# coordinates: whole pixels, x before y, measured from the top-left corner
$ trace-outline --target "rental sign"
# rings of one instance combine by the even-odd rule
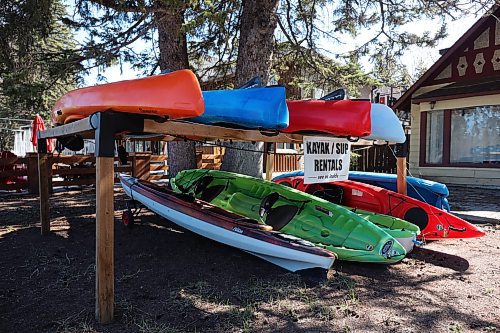
[[[304,147],[304,183],[308,184],[329,182],[342,180],[346,180],[348,176],[350,160],[351,144],[347,139],[322,137],[309,137],[305,136],[303,139]]]

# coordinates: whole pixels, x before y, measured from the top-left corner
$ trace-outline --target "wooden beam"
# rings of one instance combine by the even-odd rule
[[[48,154],[46,153],[38,153],[38,171],[39,189],[38,189],[40,204],[40,212],[41,234],[44,235],[48,235],[50,232],[50,223],[49,200],[49,185]]]
[[[93,127],[91,123],[91,118],[89,117],[71,123],[47,129],[43,131],[38,131],[38,138],[43,139],[60,137],[75,134],[89,134],[85,132],[90,132],[95,130],[95,126]]]
[[[151,133],[163,134],[162,140],[169,141],[175,140],[179,137],[187,137],[202,140],[224,139],[238,141],[278,142],[291,143],[302,143],[302,135],[295,134],[267,132],[256,130],[235,129],[218,126],[206,125],[186,122],[174,121],[169,121],[162,123],[157,122],[151,119],[144,119],[144,132]],[[40,131],[38,135],[39,139],[49,138],[53,138],[76,134],[82,135],[86,138],[93,137],[98,121],[89,117],[71,123]],[[117,135],[118,139],[122,137],[126,131]]]
[[[108,323],[113,320],[114,304],[114,211],[113,194],[114,172],[114,157],[97,157],[96,160],[96,310],[96,318],[99,323]]]
[[[144,132],[151,133],[160,133],[167,134],[178,137],[186,137],[201,140],[216,140],[214,139],[241,141],[272,142],[301,143],[303,135],[283,133],[264,133],[258,130],[250,130],[236,129],[217,126],[199,124],[186,122],[174,121],[168,121],[163,123],[159,123],[153,120],[147,119],[144,122]]]

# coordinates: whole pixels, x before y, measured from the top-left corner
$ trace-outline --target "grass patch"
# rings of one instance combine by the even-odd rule
[[[138,328],[140,333],[179,333],[180,331],[164,323],[160,323],[150,319],[141,318],[135,322],[135,326]]]
[[[450,325],[449,323],[448,330],[451,332],[455,333],[459,333],[464,332],[463,326],[459,323],[451,323]]]
[[[241,328],[243,332],[249,332],[253,327],[254,322],[257,317],[257,310],[256,306],[252,304],[248,304],[247,306],[240,308],[232,307],[230,312],[231,316],[231,321],[234,326]]]
[[[322,301],[316,301],[310,305],[310,310],[312,314],[315,318],[317,318],[322,321],[329,321],[335,318],[336,316],[336,311],[335,307],[329,305],[325,305]]]
[[[93,326],[94,321],[89,314],[90,313],[85,313],[85,309],[81,311],[61,320],[56,321],[56,333],[97,333]]]

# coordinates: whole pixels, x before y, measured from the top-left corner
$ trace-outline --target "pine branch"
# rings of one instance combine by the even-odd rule
[[[145,7],[133,5],[131,4],[127,5],[124,3],[119,1],[119,2],[112,0],[87,0],[95,4],[114,10],[120,12],[125,12],[146,13],[150,13],[154,12],[154,8],[150,6],[143,6]]]

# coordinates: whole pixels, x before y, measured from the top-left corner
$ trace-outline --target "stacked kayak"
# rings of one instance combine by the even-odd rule
[[[236,128],[242,128],[272,130],[280,130],[288,127],[289,121],[289,116],[287,106],[285,100],[285,88],[280,86],[274,86],[270,87],[261,87],[245,89],[204,91],[203,96],[205,104],[205,111],[201,116],[193,118],[187,119],[187,121],[205,124],[231,127]]]
[[[419,238],[429,240],[437,240],[447,238],[472,238],[486,235],[481,229],[451,214],[425,203],[395,192],[371,185],[352,181],[340,181],[323,184],[304,184],[303,176],[299,176],[277,177],[274,181],[326,199],[332,202],[381,214],[385,214],[403,219],[418,226],[422,232]]]
[[[449,194],[448,188],[444,184],[433,181],[412,177],[407,177],[407,192],[410,197],[427,203],[441,209],[443,209],[449,212],[450,208],[447,198]],[[368,172],[352,171],[349,174],[349,179],[355,181],[369,184],[387,189],[393,191],[397,191],[397,175],[393,174],[388,174]]]
[[[244,216],[271,227],[276,231],[303,239],[312,243],[317,247],[336,253],[339,259],[363,262],[392,263],[402,260],[406,254],[405,248],[391,235],[368,220],[345,208],[308,194],[274,183],[252,177],[227,172],[211,170],[187,170],[179,173],[171,181],[171,185],[174,191],[185,194],[193,195],[200,200],[211,203],[215,206]]]
[[[366,100],[291,100],[287,101],[288,108],[290,116],[290,125],[282,132],[310,135],[329,135],[358,137],[370,140],[382,140],[399,143],[405,142],[406,138],[401,124],[394,111],[385,105],[379,104],[373,104]]]
[[[173,72],[138,79],[122,81],[74,90],[69,92],[60,98],[55,104],[52,111],[52,120],[54,124],[59,125],[84,118],[96,112],[111,111],[151,115],[174,119],[195,117],[201,115],[204,110],[203,96],[196,76],[189,70],[181,70]]]
[[[291,133],[317,135],[325,134],[339,136],[365,137],[371,134],[371,120],[370,116],[371,102],[362,100],[289,100],[287,102],[290,118],[289,126],[282,132]]]
[[[381,104],[377,104],[373,103],[371,107],[370,115],[371,119],[371,128],[370,135],[362,137],[363,139],[370,140],[382,140],[397,143],[404,143],[406,139],[402,125],[397,116],[392,109],[385,105]]]
[[[320,268],[329,269],[337,256],[334,253],[316,246],[311,243],[295,237],[273,231],[271,227],[261,224],[255,220],[221,209],[204,201],[199,200],[189,195],[177,193],[149,182],[122,175],[120,177],[121,184],[127,195],[163,217],[191,231],[208,238],[230,246],[236,247],[291,271],[313,268]]]

